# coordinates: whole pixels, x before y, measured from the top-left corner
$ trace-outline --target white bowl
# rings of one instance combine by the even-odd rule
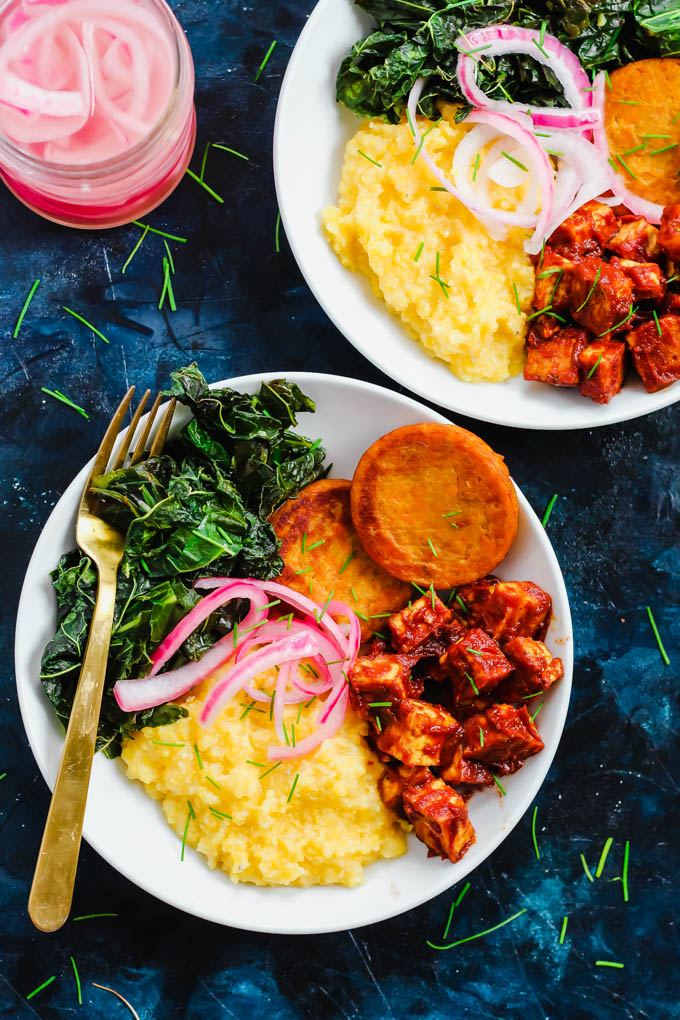
[[[360,120],[335,100],[335,78],[341,62],[353,43],[369,31],[372,21],[349,0],[320,0],[303,29],[288,66],[278,102],[274,138],[274,166],[278,201],[288,241],[304,277],[321,306],[344,336],[379,369],[408,389],[437,404],[473,418],[504,425],[548,430],[588,428],[629,420],[662,408],[680,399],[680,382],[655,394],[648,394],[632,371],[620,394],[607,405],[598,405],[574,390],[527,382],[520,375],[502,383],[466,383],[457,379],[443,362],[432,358],[405,333],[401,323],[374,294],[363,277],[344,268],[326,240],[320,219],[324,208],[337,202],[340,173],[345,145],[360,125]]]
[[[417,906],[456,883],[487,858],[516,825],[537,794],[556,751],[567,713],[573,661],[571,621],[567,595],[558,563],[545,531],[524,497],[518,492],[520,519],[518,535],[508,556],[497,572],[504,578],[531,579],[553,595],[554,614],[546,644],[564,660],[565,676],[547,696],[539,720],[546,749],[504,782],[508,795],[501,799],[496,789],[475,794],[470,803],[470,814],[477,833],[477,842],[457,865],[426,857],[426,848],[412,835],[406,856],[367,867],[365,884],[359,887],[265,888],[233,884],[223,872],[209,870],[204,857],[189,849],[180,863],[180,841],[165,821],[158,804],[146,796],[141,785],[127,780],[123,764],[96,755],[84,827],[85,840],[120,873],[154,896],[191,914],[225,925],[272,933],[301,934],[350,929],[381,920]],[[89,465],[74,479],[55,507],[38,540],[27,571],[20,600],[16,632],[16,677],[22,716],[32,750],[45,780],[53,787],[62,748],[62,732],[39,680],[41,652],[55,630],[55,604],[48,573],[56,566],[59,556],[74,546],[74,517]],[[361,455],[372,442],[393,428],[420,421],[446,422],[443,417],[415,401],[370,384],[328,375],[285,373],[318,403],[316,415],[302,415],[300,431],[323,440],[336,477],[351,477]],[[243,377],[218,384],[253,393],[262,379],[280,378],[283,372]],[[187,420],[188,414],[183,408],[175,417],[174,429]]]

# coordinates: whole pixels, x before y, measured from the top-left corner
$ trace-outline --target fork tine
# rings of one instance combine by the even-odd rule
[[[142,460],[147,441],[153,425],[162,397],[160,391],[156,397],[150,411],[142,433],[136,445],[130,460],[130,467]]]
[[[108,427],[95,457],[94,463],[85,485],[81,502],[86,501],[93,479],[104,473],[117,436],[132,398],[135,392],[135,387],[131,386],[115,412]]]
[[[142,397],[129,425],[127,433],[111,470],[116,470],[123,467],[125,462],[126,457],[147,401],[150,395],[150,391],[148,388]]]
[[[170,428],[176,405],[176,400],[174,397],[170,402],[168,409],[159,428],[150,451],[150,457],[156,457],[161,455]]]

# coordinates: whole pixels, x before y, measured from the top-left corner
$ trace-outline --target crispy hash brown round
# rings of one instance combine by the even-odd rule
[[[352,522],[350,503],[351,482],[347,480],[327,479],[312,483],[303,489],[297,498],[289,500],[273,515],[270,522],[282,544],[280,552],[285,564],[279,580],[295,590],[312,597],[321,606],[331,597],[344,602],[360,614],[363,641],[367,639],[385,623],[384,617],[402,608],[411,596],[411,586],[386,573],[363,549]]]
[[[467,583],[490,572],[506,556],[518,528],[518,507],[514,488],[503,459],[476,435],[453,425],[426,423],[399,428],[382,437],[365,452],[354,474],[351,493],[352,517],[359,539],[369,555],[394,576],[441,588]]]
[[[663,205],[680,202],[680,120],[678,116],[680,109],[680,60],[667,57],[641,60],[628,64],[610,73],[611,88],[605,86],[605,124],[611,154],[628,188],[645,199]]]

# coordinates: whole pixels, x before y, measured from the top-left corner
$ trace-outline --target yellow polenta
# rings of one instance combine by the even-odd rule
[[[469,211],[451,195],[431,189],[439,186],[421,155],[412,161],[416,150],[408,123],[396,125],[367,120],[346,147],[337,205],[327,209],[323,220],[330,243],[345,266],[366,276],[375,292],[401,320],[409,334],[420,342],[429,354],[445,361],[456,376],[465,381],[500,381],[522,370],[526,317],[533,293],[534,277],[532,265],[522,246],[527,233],[514,228],[503,241],[493,241]],[[468,129],[452,119],[456,108],[447,105],[437,126],[421,120],[421,130],[430,129],[426,142],[428,152],[449,178],[455,148]],[[501,190],[492,184],[491,197],[500,200]],[[522,313],[518,311],[513,285],[517,287]]]
[[[382,769],[363,738],[368,727],[349,710],[342,728],[313,754],[277,766],[267,776],[267,747],[277,742],[267,706],[258,705],[244,715],[251,699],[238,695],[222,712],[213,728],[204,729],[197,720],[204,699],[216,677],[210,678],[183,701],[190,715],[168,726],[142,729],[125,743],[122,754],[130,778],[140,780],[151,797],[160,801],[166,819],[182,839],[187,821],[186,843],[206,856],[210,868],[222,868],[234,881],[266,885],[361,884],[364,866],[381,858],[399,857],[407,849],[404,828],[383,805],[375,785]],[[303,709],[298,723],[298,706],[286,708],[287,733],[295,726],[296,741],[309,733],[318,703]]]

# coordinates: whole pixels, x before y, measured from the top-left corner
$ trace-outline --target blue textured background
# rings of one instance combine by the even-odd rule
[[[0,194],[2,343],[0,351],[0,463],[4,580],[2,703],[0,815],[0,1017],[82,1017],[111,1020],[129,1015],[123,1004],[91,984],[110,985],[128,997],[143,1018],[286,1020],[290,1018],[562,1018],[677,1017],[677,937],[672,887],[677,881],[678,754],[677,734],[680,445],[677,408],[592,433],[550,434],[472,426],[507,458],[512,474],[539,512],[554,491],[561,494],[548,528],[566,576],[575,623],[577,662],[570,715],[560,750],[537,802],[541,861],[532,852],[529,814],[487,863],[471,875],[471,888],[455,916],[450,937],[460,938],[493,925],[526,906],[527,913],[497,933],[447,952],[431,951],[425,939],[440,940],[452,898],[447,894],[403,917],[352,933],[306,938],[268,937],[224,929],[178,913],[131,886],[84,845],[75,893],[74,915],[115,910],[118,918],[69,923],[55,936],[35,932],[26,915],[26,899],[49,796],[28,748],[18,710],[11,662],[14,616],[21,582],[33,544],[62,488],[95,449],[103,427],[129,381],[154,388],[166,386],[170,370],[195,358],[208,379],[272,369],[330,371],[390,385],[329,324],[302,280],[282,235],[281,254],[274,253],[276,204],[271,164],[271,141],[276,99],[288,57],[309,10],[309,2],[249,5],[223,0],[186,0],[173,4],[188,33],[196,60],[199,127],[196,166],[206,140],[219,141],[249,155],[250,163],[213,150],[206,178],[227,200],[221,207],[188,179],[149,221],[190,241],[175,246],[177,313],[158,312],[163,243],[149,235],[124,278],[120,270],[139,233],[134,227],[92,235],[58,228],[25,211],[4,189]],[[609,835],[615,840],[602,878],[591,885],[583,874],[579,853],[594,867]],[[60,389],[89,410],[90,422],[40,394],[41,386]],[[644,606],[652,605],[673,664],[664,667],[647,621]],[[60,310],[65,303],[79,311],[111,338],[107,347]],[[10,337],[26,293],[36,276],[42,281],[17,341]],[[625,839],[631,839],[630,902],[624,905],[619,876]],[[259,83],[252,79],[273,38],[279,42]],[[84,1003],[79,1008],[69,956],[79,964]],[[25,995],[54,973],[56,980],[28,1003]],[[594,966],[597,958],[622,961],[623,971]],[[558,945],[562,915],[570,916],[566,941]]]

